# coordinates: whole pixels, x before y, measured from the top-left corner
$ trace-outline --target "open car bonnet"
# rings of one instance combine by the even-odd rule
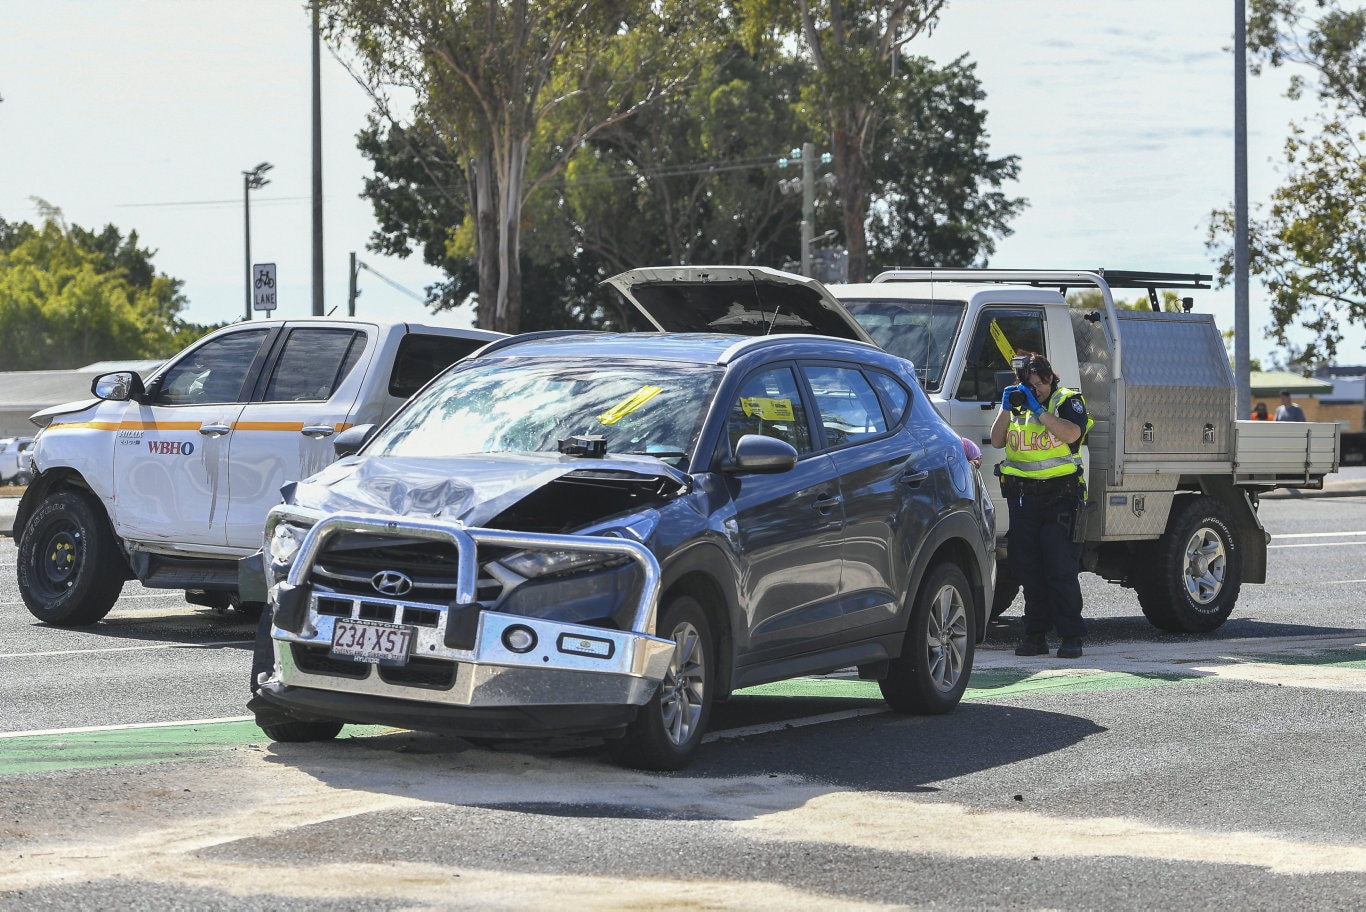
[[[493,453],[431,459],[380,457],[352,457],[333,464],[285,491],[288,503],[325,512],[346,512],[402,515],[458,521],[470,526],[486,526],[535,493],[565,484],[596,489],[600,496],[575,499],[577,510],[560,509],[550,523],[566,531],[618,511],[634,502],[643,507],[670,499],[690,489],[690,477],[650,457],[618,456],[596,460],[541,453]]]
[[[606,279],[658,330],[664,332],[695,332],[764,335],[784,333],[816,334],[874,343],[868,334],[818,280],[762,267],[658,267],[634,269]]]

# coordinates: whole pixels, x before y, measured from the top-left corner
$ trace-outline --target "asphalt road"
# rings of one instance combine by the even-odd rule
[[[718,710],[701,759],[683,774],[650,775],[615,769],[592,742],[563,741],[491,749],[428,735],[357,727],[330,745],[274,745],[242,718],[252,624],[186,605],[179,596],[131,587],[107,621],[81,632],[42,627],[25,612],[13,583],[13,542],[0,544],[0,908],[296,909],[521,908],[571,904],[590,908],[915,908],[1206,909],[1359,908],[1366,903],[1366,807],[1360,735],[1366,705],[1366,495],[1264,500],[1261,517],[1273,535],[1269,584],[1245,587],[1234,615],[1218,632],[1194,638],[1164,634],[1148,626],[1129,591],[1083,576],[1090,632],[1081,661],[1015,658],[1019,606],[988,631],[964,705],[945,718],[898,717],[887,712],[870,684],[838,676],[745,692]]]

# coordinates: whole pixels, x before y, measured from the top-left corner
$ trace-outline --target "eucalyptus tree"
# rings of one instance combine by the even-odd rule
[[[808,125],[828,142],[838,183],[838,192],[851,280],[862,281],[867,271],[868,253],[866,230],[870,201],[870,171],[884,119],[899,116],[901,59],[908,43],[932,30],[948,0],[796,0],[734,0],[749,44],[800,42],[812,68],[802,92],[802,113]]]
[[[624,120],[668,91],[678,80],[672,69],[689,20],[708,15],[704,4],[642,0],[482,0],[317,0],[330,38],[353,44],[360,61],[360,76],[384,117],[398,122],[395,89],[410,90],[416,99],[411,121],[420,131],[440,139],[466,179],[478,268],[478,325],[515,333],[521,327],[522,285],[520,254],[523,211],[529,198],[561,171],[576,149],[603,129]]]
[[[1343,336],[1342,323],[1366,323],[1366,7],[1332,0],[1250,0],[1247,46],[1254,55],[1254,73],[1264,67],[1296,66],[1287,91],[1291,98],[1315,97],[1319,108],[1301,122],[1292,123],[1284,147],[1283,180],[1249,223],[1249,269],[1271,292],[1271,335],[1297,365],[1332,363]],[[1233,275],[1233,211],[1219,209],[1212,214],[1208,246],[1222,253],[1219,272],[1225,282]],[[1298,325],[1312,332],[1313,339],[1301,348],[1291,341],[1291,332]]]

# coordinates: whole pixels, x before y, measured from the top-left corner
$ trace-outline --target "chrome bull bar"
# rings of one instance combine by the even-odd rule
[[[529,533],[470,527],[443,521],[339,512],[319,520],[305,535],[283,585],[295,589],[309,586],[312,567],[331,540],[347,532],[448,542],[458,554],[455,605],[476,604],[480,545],[541,550],[565,550],[618,555],[633,561],[642,570],[642,581],[629,632],[582,626],[482,609],[473,649],[446,647],[443,634],[451,616],[449,606],[410,600],[407,605],[441,610],[441,621],[436,629],[414,628],[412,657],[451,662],[459,668],[450,685],[433,690],[386,683],[387,674],[374,666],[357,679],[320,673],[300,666],[290,644],[306,647],[330,646],[337,618],[317,611],[317,599],[340,600],[324,591],[311,593],[303,630],[299,634],[273,626],[280,678],[287,685],[469,707],[537,703],[644,703],[665,676],[674,642],[654,636],[661,573],[656,558],[643,544],[622,538]],[[503,634],[514,626],[533,633],[543,648],[523,654],[509,648]],[[362,601],[404,606],[405,600],[375,596]]]

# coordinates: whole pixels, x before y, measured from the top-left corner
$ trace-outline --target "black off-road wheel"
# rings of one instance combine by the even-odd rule
[[[314,720],[297,717],[274,707],[257,696],[262,675],[269,676],[274,670],[274,649],[271,637],[271,612],[263,611],[259,615],[250,681],[251,700],[247,706],[254,712],[256,724],[271,741],[286,743],[312,742],[331,740],[340,733],[344,723],[328,720]]]
[[[118,600],[126,577],[126,568],[104,511],[93,495],[81,490],[69,488],[54,491],[36,508],[23,531],[18,550],[17,579],[23,601],[34,617],[53,626],[72,627],[94,624],[107,615]]]
[[[924,581],[912,609],[901,655],[890,662],[887,676],[879,682],[882,694],[892,709],[900,713],[941,714],[951,711],[960,702],[970,676],[975,652],[975,611],[967,579],[958,565],[944,563],[934,568]]]
[[[1230,615],[1240,592],[1242,569],[1242,545],[1230,512],[1221,502],[1205,496],[1195,496],[1175,503],[1164,535],[1135,557],[1138,563],[1134,571],[1134,587],[1144,614],[1154,626],[1168,632],[1205,633],[1218,628]]]
[[[655,695],[645,704],[620,740],[608,742],[608,750],[614,760],[622,765],[645,770],[668,771],[682,769],[692,760],[700,746],[709,721],[715,681],[714,642],[706,613],[695,599],[682,595],[671,598],[661,613],[657,628],[659,636],[673,640],[675,644],[666,675]]]

